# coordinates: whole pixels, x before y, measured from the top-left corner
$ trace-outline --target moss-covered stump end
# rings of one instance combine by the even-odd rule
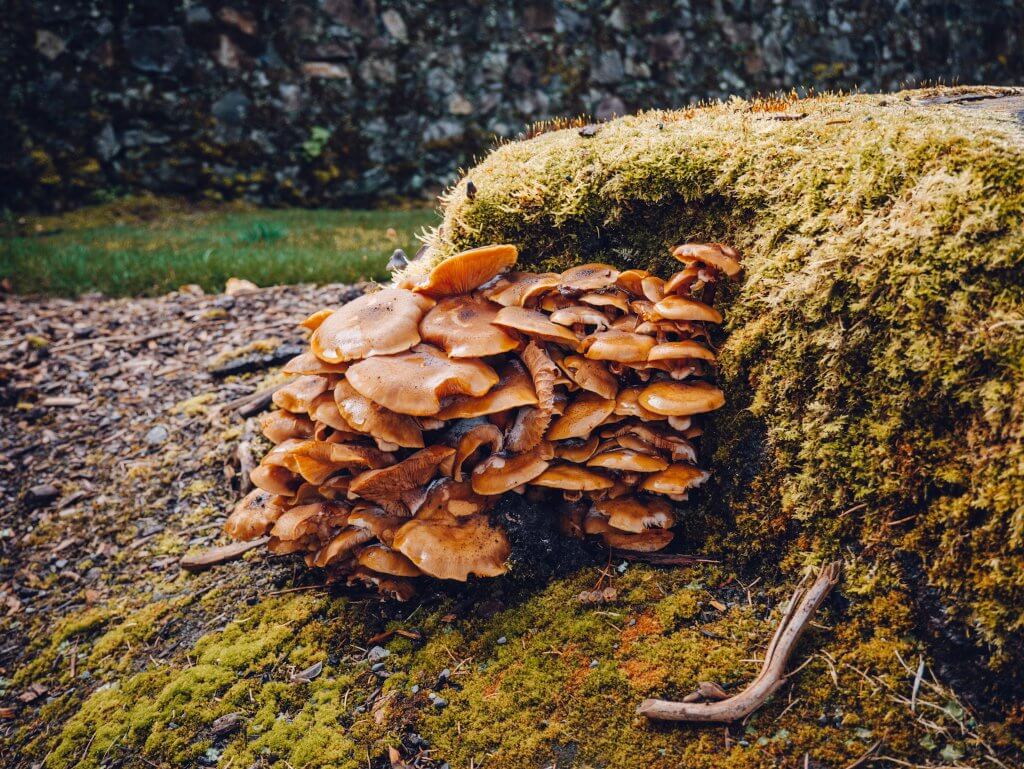
[[[99,606],[69,619],[35,644],[36,660],[3,686],[15,692],[42,680],[61,694],[22,712],[2,750],[24,766],[219,766],[388,767],[390,747],[419,767],[732,767],[887,765],[944,766],[1022,765],[1020,652],[1024,638],[1024,132],[1015,112],[1002,111],[962,89],[770,102],[734,102],[700,109],[642,114],[581,131],[573,128],[502,146],[475,168],[449,195],[434,255],[492,242],[516,243],[523,265],[557,269],[592,260],[671,273],[668,246],[686,241],[726,241],[744,252],[744,279],[721,298],[728,319],[719,360],[727,401],[705,438],[712,478],[681,528],[684,549],[716,558],[718,563],[671,569],[613,563],[566,567],[549,579],[503,578],[440,592],[405,608],[365,596],[305,589],[282,562],[274,587],[242,585],[267,565],[243,561],[223,567],[238,590],[205,592],[210,575],[180,576],[154,605]],[[756,674],[783,600],[802,575],[835,558],[844,560],[844,576],[796,653],[797,671],[763,709],[732,729],[652,724],[634,714],[644,697],[680,698],[704,680],[737,692]],[[203,628],[156,661],[146,656],[147,645],[195,615]],[[604,605],[582,602],[578,596],[609,586],[616,592]]]
[[[710,548],[759,563],[781,556],[784,570],[796,566],[809,554],[861,553],[874,560],[897,560],[928,602],[951,612],[992,664],[1012,676],[1024,641],[1024,279],[1024,97],[1020,89],[961,88],[915,91],[883,96],[831,96],[800,100],[732,102],[702,109],[646,113],[583,129],[566,129],[498,148],[451,190],[434,244],[438,255],[486,242],[517,242],[522,263],[555,270],[581,260],[671,272],[670,245],[692,239],[736,244],[745,254],[743,285],[726,299],[729,335],[721,354],[729,407],[717,417],[716,485],[703,497]]]

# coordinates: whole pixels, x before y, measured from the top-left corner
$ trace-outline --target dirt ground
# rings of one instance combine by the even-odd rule
[[[29,640],[44,638],[65,618],[114,604],[127,612],[170,598],[191,603],[202,594],[221,587],[241,605],[286,583],[295,586],[294,566],[268,558],[270,569],[217,569],[192,578],[178,564],[184,552],[223,541],[222,524],[237,495],[237,444],[255,432],[231,403],[257,390],[269,364],[291,356],[304,337],[295,321],[354,294],[351,286],[330,285],[263,289],[234,296],[181,292],[154,299],[112,300],[87,296],[79,300],[6,296],[0,299],[0,572],[0,704],[0,729],[8,733],[43,702],[69,694],[89,682],[52,683],[53,671],[41,671],[40,679],[19,690],[9,680],[29,662]],[[197,637],[222,624],[230,613],[196,608],[168,620],[147,647],[145,658],[160,659],[191,646]]]

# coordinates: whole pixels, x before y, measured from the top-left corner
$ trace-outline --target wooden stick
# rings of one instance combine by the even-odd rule
[[[201,572],[218,565],[238,559],[248,551],[266,544],[270,537],[261,537],[255,540],[243,542],[238,542],[223,546],[216,547],[194,554],[184,556],[180,562],[181,567],[188,572]]]
[[[743,719],[760,707],[786,681],[785,668],[803,632],[817,610],[838,580],[840,569],[839,561],[822,568],[809,590],[799,586],[791,598],[780,623],[766,651],[764,663],[758,675],[747,688],[733,697],[715,702],[680,702],[656,699],[645,699],[636,710],[639,714],[652,719],[692,722],[733,722]]]

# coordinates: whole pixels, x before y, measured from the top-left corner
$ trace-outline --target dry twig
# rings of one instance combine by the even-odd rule
[[[823,567],[811,588],[798,587],[790,600],[777,630],[766,651],[763,665],[759,674],[749,686],[737,695],[723,700],[711,702],[680,702],[655,699],[644,700],[636,710],[639,714],[652,719],[694,722],[731,722],[741,720],[759,708],[786,681],[785,667],[804,630],[820,605],[839,579],[840,563],[835,562]]]

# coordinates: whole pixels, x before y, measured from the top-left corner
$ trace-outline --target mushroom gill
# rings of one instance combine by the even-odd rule
[[[498,576],[508,570],[509,538],[493,511],[502,494],[518,491],[533,503],[562,505],[551,518],[566,536],[596,537],[608,547],[644,552],[666,547],[690,492],[710,476],[698,463],[703,418],[724,404],[724,394],[712,382],[717,363],[708,327],[723,320],[711,303],[717,282],[740,274],[739,254],[725,245],[690,243],[673,250],[683,269],[668,277],[593,262],[556,273],[513,272],[517,248],[502,244],[466,251],[441,262],[418,283],[409,278],[331,310],[316,312],[301,324],[310,332],[310,348],[285,365],[291,381],[272,396],[277,409],[260,417],[260,429],[274,445],[250,475],[255,489],[239,502],[224,526],[229,536],[247,541],[266,536],[272,552],[301,554],[309,566],[325,569],[329,578],[367,585],[402,601],[412,596],[417,580]]]

